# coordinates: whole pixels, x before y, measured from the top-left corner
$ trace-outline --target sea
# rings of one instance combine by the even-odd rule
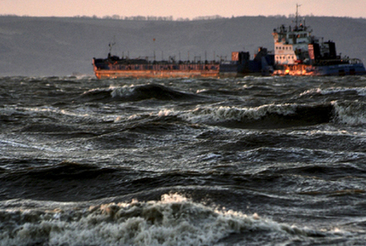
[[[50,246],[99,245],[366,245],[366,76],[320,77],[256,77],[205,79],[188,78],[174,79],[111,79],[99,80],[92,76],[35,77],[9,76],[0,78],[0,245]]]

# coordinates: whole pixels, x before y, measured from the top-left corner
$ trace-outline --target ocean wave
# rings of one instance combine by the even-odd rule
[[[24,124],[22,131],[31,131],[54,132],[62,132],[71,131],[81,128],[77,125],[72,126],[69,124],[84,122],[111,122],[121,115],[105,114],[100,110],[96,110],[91,106],[82,106],[68,109],[48,105],[46,106],[25,107],[21,106],[11,106],[5,109],[0,109],[0,116],[6,124],[7,123],[12,127],[16,124]],[[33,119],[33,122],[28,122],[29,117]]]
[[[260,216],[256,214],[248,215],[231,210],[217,209],[193,202],[179,194],[164,194],[159,201],[140,202],[136,200],[124,203],[114,203],[79,207],[74,203],[70,203],[68,207],[63,204],[52,204],[52,208],[46,209],[38,208],[34,203],[34,209],[30,208],[23,210],[19,208],[6,209],[0,210],[0,225],[2,229],[0,233],[0,245],[138,245],[210,245],[224,243],[230,243],[230,238],[240,237],[240,241],[245,244],[247,240],[265,243],[269,239],[285,242],[313,237],[323,237],[333,233],[296,227],[274,221]]]
[[[366,124],[366,105],[364,102],[356,101],[333,101],[332,104],[334,106],[335,112],[335,122],[354,126]]]
[[[196,95],[178,91],[174,89],[162,85],[151,83],[153,84],[139,85],[133,85],[118,87],[111,87],[104,89],[99,88],[87,91],[83,93],[82,97],[87,98],[94,101],[97,100],[102,100],[125,101],[139,101],[151,99],[162,100],[162,101],[171,100],[177,100],[198,98],[200,96]]]
[[[113,89],[111,88],[93,88],[95,89],[91,89],[85,92],[81,95],[82,98],[87,99],[92,101],[109,100],[111,99],[111,94],[113,91]]]
[[[298,104],[270,104],[257,107],[229,107],[225,106],[213,107],[199,107],[191,111],[187,112],[179,116],[189,121],[196,123],[217,124],[238,127],[266,128],[279,127],[286,127],[300,125],[310,125],[330,122],[333,111],[333,106],[330,104],[302,105]]]
[[[270,104],[257,107],[231,107],[227,106],[211,107],[198,107],[194,110],[183,112],[179,115],[182,119],[190,121],[194,123],[217,124],[227,126],[237,127],[265,128],[286,127],[327,123],[334,123],[352,125],[354,126],[366,124],[366,103],[357,101],[333,101],[329,103],[319,104]],[[167,110],[161,110],[158,115],[177,115],[177,113]]]
[[[366,96],[366,89],[365,87],[361,87],[355,88],[356,87],[351,88],[347,87],[332,87],[328,88],[323,88],[325,89],[317,88],[313,88],[300,93],[300,97],[312,96],[317,95],[351,95]]]

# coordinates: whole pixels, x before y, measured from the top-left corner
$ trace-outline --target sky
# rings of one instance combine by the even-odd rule
[[[173,19],[186,18],[192,19],[196,17],[219,15],[223,17],[254,16],[262,15],[266,16],[275,15],[283,15],[288,16],[296,12],[296,4],[300,4],[299,14],[302,15],[352,17],[357,18],[361,17],[366,19],[366,0],[0,0],[0,15],[37,16],[55,16],[59,17],[88,16],[94,16],[101,17],[117,15],[121,17],[132,16],[157,16],[168,17],[172,15]]]

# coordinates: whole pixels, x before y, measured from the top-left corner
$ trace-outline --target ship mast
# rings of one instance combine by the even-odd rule
[[[108,56],[110,57],[111,56],[112,48],[116,43],[115,40],[115,36],[114,36],[112,41],[110,42],[108,46],[109,46],[109,51]]]
[[[302,6],[298,4],[296,4],[296,28],[300,27],[299,26],[298,23],[299,25],[298,20],[299,16],[298,11],[298,7]]]

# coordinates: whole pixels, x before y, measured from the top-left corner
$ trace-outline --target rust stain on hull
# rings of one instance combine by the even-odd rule
[[[95,70],[95,74],[98,79],[107,78],[130,78],[128,77],[135,78],[201,78],[199,77],[208,78],[216,78],[224,75],[220,75],[218,71],[211,71],[213,72],[207,71],[203,72],[198,70],[177,71],[171,72],[173,71],[135,71],[115,70]]]

